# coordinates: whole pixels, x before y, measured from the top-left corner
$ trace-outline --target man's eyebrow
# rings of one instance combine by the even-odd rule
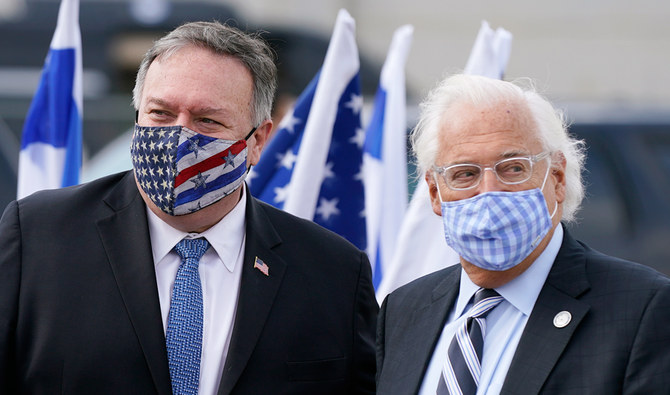
[[[505,151],[497,157],[501,160],[516,157],[523,157],[531,155],[528,151],[515,150],[511,151]],[[453,161],[442,166],[447,167],[454,165],[463,164],[477,164],[472,161],[458,161]]]
[[[191,113],[199,115],[218,114],[225,114],[228,112],[225,108],[215,107],[199,107],[201,108],[196,108],[191,111]]]
[[[147,97],[147,104],[152,104],[157,105],[163,107],[169,108],[171,107],[168,102],[162,99],[153,97],[149,97],[148,99]]]
[[[200,107],[191,110],[190,113],[198,115],[207,115],[220,113],[225,115],[228,111],[224,108],[214,107]],[[167,108],[172,108],[169,102],[159,98],[151,97],[147,99],[147,103]]]
[[[523,151],[515,150],[513,151],[509,151],[505,152],[500,155],[500,158],[504,159],[522,156],[527,156],[531,154],[527,151]]]

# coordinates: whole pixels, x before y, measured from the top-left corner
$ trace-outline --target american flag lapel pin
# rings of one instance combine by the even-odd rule
[[[256,256],[254,264],[254,268],[259,270],[261,272],[266,276],[269,276],[269,268],[260,258]]]

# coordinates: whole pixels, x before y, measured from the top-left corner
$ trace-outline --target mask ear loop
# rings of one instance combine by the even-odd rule
[[[254,134],[258,127],[258,126],[254,127],[253,128],[247,135],[244,139],[245,142]],[[246,172],[249,173],[251,169],[252,165],[248,165],[246,168]]]
[[[244,139],[246,141],[253,135],[256,130],[257,130],[258,126],[257,126],[253,128],[247,135]]]
[[[543,194],[543,191],[546,181],[548,177],[549,171],[551,168],[551,163],[552,165],[551,159],[551,155],[546,159],[549,159],[549,165],[544,177],[543,184],[542,182],[542,186],[540,189],[540,190]],[[555,206],[550,216],[550,219],[553,219],[554,215],[556,214],[558,205],[557,206],[557,201],[555,201]]]

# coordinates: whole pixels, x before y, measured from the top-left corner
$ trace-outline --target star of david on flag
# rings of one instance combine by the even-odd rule
[[[340,10],[323,66],[298,99],[293,109],[281,122],[278,130],[264,150],[259,162],[253,169],[247,179],[252,195],[274,206],[296,215],[313,221],[341,235],[361,249],[365,249],[366,243],[364,211],[364,196],[362,180],[362,151],[365,135],[360,118],[363,102],[360,85],[358,53],[354,36],[354,21],[346,11]]]

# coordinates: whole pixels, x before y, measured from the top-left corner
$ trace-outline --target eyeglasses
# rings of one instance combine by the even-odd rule
[[[444,181],[451,190],[466,190],[474,188],[478,186],[483,176],[485,170],[489,170],[493,171],[499,181],[505,184],[511,185],[520,184],[529,180],[532,175],[534,162],[535,163],[549,157],[550,152],[546,151],[533,156],[523,157],[516,157],[504,159],[496,163],[491,167],[483,167],[477,164],[458,164],[444,167],[432,166],[433,171],[441,175]]]

